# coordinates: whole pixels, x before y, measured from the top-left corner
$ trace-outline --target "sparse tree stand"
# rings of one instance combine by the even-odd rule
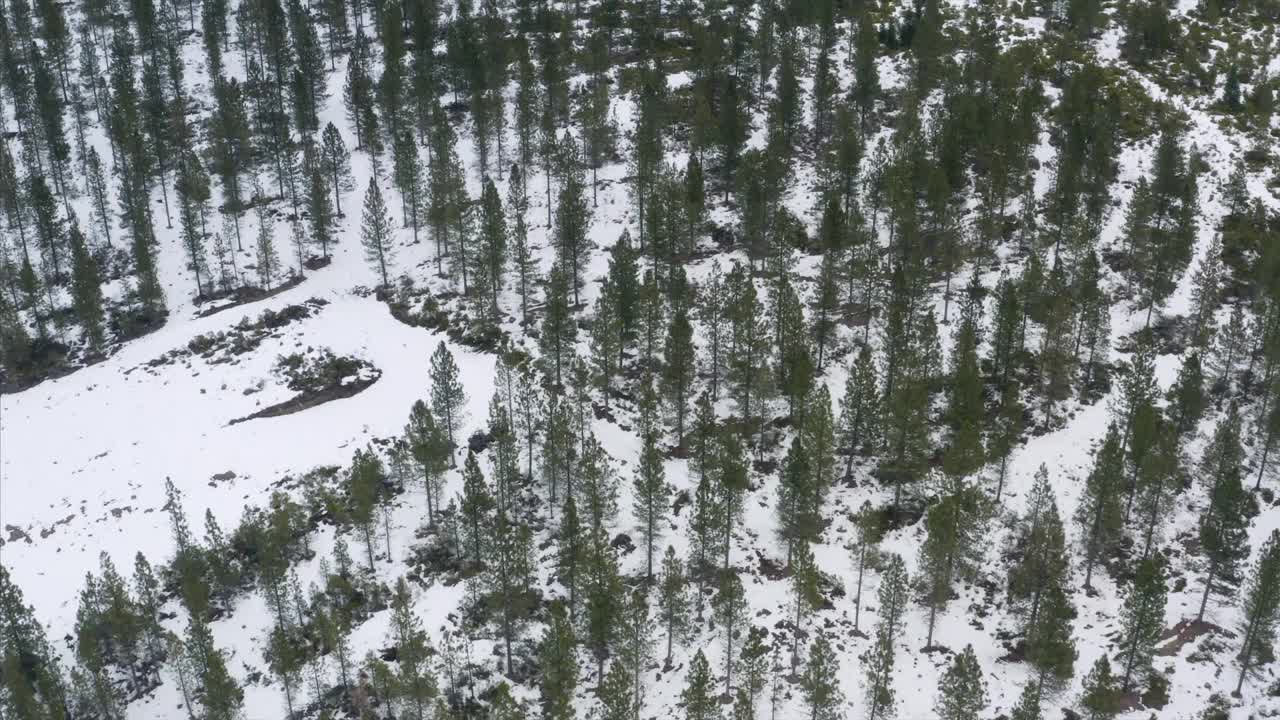
[[[395,255],[393,222],[390,217],[376,177],[371,177],[365,197],[361,231],[361,239],[365,254],[365,258],[375,273],[380,276],[382,288],[390,289],[388,265],[393,264]]]

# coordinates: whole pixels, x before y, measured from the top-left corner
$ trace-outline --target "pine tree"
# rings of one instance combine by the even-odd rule
[[[88,249],[78,225],[73,221],[70,226],[69,235],[72,265],[72,305],[78,320],[82,327],[90,349],[96,351],[101,348],[104,341],[103,322],[104,318],[103,301],[100,276],[97,263]]]
[[[1123,528],[1123,512],[1121,501],[1124,484],[1124,460],[1120,445],[1120,432],[1113,422],[1096,456],[1093,468],[1086,479],[1081,498],[1076,511],[1075,520],[1081,526],[1085,547],[1085,570],[1084,589],[1092,589],[1091,581],[1094,564],[1113,550],[1121,539]]]
[[[569,360],[574,354],[574,345],[576,341],[577,326],[568,303],[570,277],[568,271],[558,262],[552,266],[548,277],[545,294],[546,300],[540,341],[544,371],[555,384],[562,386]]]
[[[841,448],[847,453],[844,475],[844,481],[849,482],[852,476],[853,460],[855,455],[878,443],[879,419],[878,382],[870,348],[864,345],[859,351],[857,359],[851,364],[846,381],[844,394],[841,399],[839,427],[837,431]]]
[[[1238,695],[1245,679],[1257,666],[1274,658],[1277,626],[1280,622],[1280,531],[1273,530],[1261,550],[1246,584],[1242,606],[1244,619],[1240,627],[1243,640],[1240,654],[1241,668],[1236,688]]]
[[[341,207],[341,195],[350,183],[350,155],[342,138],[341,133],[332,123],[328,123],[323,131],[320,148],[320,153],[328,181],[328,186],[334,194],[334,215],[340,218],[344,216]]]
[[[527,219],[528,204],[525,176],[521,165],[513,165],[508,178],[508,194],[507,209],[510,215],[508,222],[512,269],[516,277],[521,305],[521,323],[526,326],[530,323],[529,310],[533,296],[533,289],[538,276],[538,264],[529,243]]]
[[[490,516],[495,504],[486,480],[473,452],[468,450],[462,470],[463,488],[459,505],[468,552],[473,568],[484,568],[486,554],[484,550],[492,535],[492,520]]]
[[[1223,270],[1221,237],[1215,234],[1205,254],[1201,259],[1192,278],[1192,303],[1189,317],[1191,322],[1189,339],[1192,347],[1203,349],[1207,347],[1213,333],[1214,313],[1220,304],[1222,293],[1221,283]]]
[[[941,720],[977,720],[986,706],[987,701],[985,686],[980,665],[971,645],[966,645],[965,649],[953,659],[939,682],[939,691],[936,703],[938,715]]]
[[[670,668],[674,643],[686,635],[690,624],[689,611],[688,582],[683,564],[672,546],[668,546],[664,555],[658,583],[658,606],[667,637],[667,648],[664,667]]]
[[[590,330],[591,352],[591,361],[594,366],[596,384],[604,396],[605,407],[609,407],[610,398],[614,391],[613,384],[622,358],[621,343],[621,319],[615,292],[614,293],[607,277],[597,297]]]
[[[1083,680],[1081,697],[1079,701],[1085,720],[1111,720],[1120,712],[1122,699],[1114,678],[1108,658],[1105,654],[1100,656],[1088,674]]]
[[[800,638],[804,633],[808,618],[820,607],[823,601],[819,586],[820,573],[816,565],[811,547],[806,541],[797,544],[790,558],[792,576],[791,589],[794,616],[792,632],[791,669],[794,674],[799,666]]]
[[[602,720],[633,720],[636,710],[634,701],[635,691],[632,673],[620,662],[613,662],[597,692],[601,705],[599,716]]]
[[[417,400],[413,404],[405,430],[405,437],[412,457],[423,473],[425,496],[426,494],[428,525],[434,525],[436,512],[441,502],[441,493],[443,489],[444,474],[449,464],[447,458],[450,454],[449,441],[444,429],[436,422],[436,417],[423,400]]]
[[[949,401],[947,411],[949,430],[949,441],[943,457],[943,468],[946,473],[955,477],[965,477],[979,470],[985,462],[982,435],[984,413],[983,386],[977,351],[979,332],[975,315],[967,312],[957,332],[953,350]]]
[[[450,467],[455,465],[454,455],[451,449],[458,446],[457,437],[465,420],[465,410],[467,398],[458,367],[446,343],[440,342],[430,358],[431,398],[431,408],[440,424],[444,428],[449,447]]]
[[[812,644],[807,665],[800,681],[801,690],[809,712],[809,720],[837,720],[843,716],[841,709],[844,699],[839,687],[839,661],[825,635],[819,635]]]
[[[418,242],[420,210],[426,190],[424,182],[421,161],[416,140],[410,131],[404,130],[392,140],[393,161],[392,178],[401,195],[403,226],[412,227],[414,245]]]
[[[1164,576],[1164,560],[1158,556],[1149,556],[1139,562],[1135,576],[1123,605],[1121,619],[1122,629],[1120,646],[1124,669],[1120,684],[1122,692],[1129,692],[1134,681],[1146,677],[1163,627],[1167,588]]]
[[[893,716],[895,708],[895,695],[892,683],[895,647],[904,617],[908,595],[908,581],[907,572],[900,556],[891,554],[886,559],[879,589],[880,620],[872,647],[863,658],[866,665],[867,720],[884,720]]]
[[[376,572],[374,561],[374,552],[377,542],[376,535],[378,498],[382,494],[386,476],[382,461],[372,449],[356,450],[348,476],[348,493],[351,499],[350,516],[352,521],[361,531],[366,549],[370,572]]]
[[[523,631],[524,621],[534,602],[534,594],[529,590],[532,571],[535,566],[533,558],[532,534],[528,526],[515,520],[505,511],[498,510],[489,543],[486,583],[490,592],[490,602],[497,604],[506,671],[509,676],[513,671],[512,646]]]
[[[256,237],[255,250],[255,257],[259,282],[264,289],[270,290],[274,279],[279,276],[280,263],[279,256],[274,243],[274,230],[272,222],[265,212],[259,212],[259,229]]]
[[[688,400],[695,377],[696,361],[696,351],[693,341],[693,330],[686,310],[682,308],[672,315],[664,347],[665,355],[662,376],[662,386],[670,412],[675,421],[676,447],[684,447],[685,423],[688,407]]]
[[[555,221],[555,243],[557,264],[561,266],[568,276],[573,296],[573,307],[580,305],[579,291],[590,256],[589,230],[593,213],[586,203],[584,183],[578,158],[575,151],[571,150],[566,158],[566,171],[558,199]]]
[[[375,176],[370,180],[365,197],[361,229],[361,241],[364,248],[366,262],[370,264],[373,271],[381,277],[383,287],[390,287],[388,265],[393,264],[395,255],[393,226]]]
[[[1010,720],[1043,720],[1041,710],[1041,690],[1038,682],[1032,680],[1024,685],[1017,704],[1013,708],[1010,715]]]
[[[944,610],[949,603],[955,581],[972,579],[977,574],[982,565],[987,515],[985,500],[977,487],[960,480],[948,481],[946,493],[927,513],[925,524],[927,535],[921,547],[917,580],[921,584],[925,601],[930,609],[925,648],[931,648],[937,611]]]
[[[1037,472],[1028,500],[1027,509],[1014,536],[1014,550],[1017,560],[1009,575],[1009,596],[1023,620],[1028,646],[1027,657],[1039,671],[1041,684],[1050,676],[1063,681],[1071,676],[1074,648],[1071,642],[1069,619],[1075,615],[1065,592],[1069,563],[1065,545],[1065,534],[1058,512],[1055,494],[1048,481],[1048,468],[1043,465]]]
[[[745,422],[749,428],[753,411],[768,391],[767,363],[769,347],[765,313],[748,270],[740,265],[735,265],[725,280],[729,290],[729,323],[731,330],[730,348],[727,356],[728,370],[727,379]]]
[[[720,384],[725,376],[727,360],[726,356],[729,342],[729,330],[726,323],[729,310],[728,288],[718,260],[713,262],[710,271],[701,284],[696,310],[706,341],[705,368],[709,379],[710,399],[713,403],[719,400]]]
[[[681,694],[681,700],[685,709],[686,720],[719,720],[720,712],[714,693],[714,681],[709,665],[703,652],[700,648],[695,654],[690,664],[685,687]]]
[[[645,577],[653,578],[653,561],[654,549],[658,540],[663,534],[665,515],[670,504],[671,486],[666,482],[662,456],[658,448],[656,434],[652,431],[644,433],[638,469],[633,482],[634,499],[632,504],[637,529],[642,535],[645,554]]]
[[[1194,351],[1186,355],[1174,384],[1168,394],[1170,415],[1177,432],[1185,433],[1195,428],[1202,416],[1207,405],[1207,399],[1204,387],[1204,379],[1200,353]]]
[[[745,620],[748,606],[740,578],[733,569],[721,570],[717,591],[712,603],[715,619],[723,629],[724,635],[725,696],[731,696],[734,665],[736,661],[734,646],[739,627]]]
[[[778,491],[777,510],[779,533],[787,543],[787,556],[790,561],[797,544],[817,541],[821,534],[823,523],[821,511],[821,489],[816,486],[813,465],[814,460],[810,449],[799,437],[792,442],[784,461]]]
[[[1230,390],[1233,377],[1243,357],[1247,352],[1246,348],[1249,342],[1250,324],[1244,310],[1243,304],[1237,303],[1233,309],[1227,324],[1218,334],[1214,350],[1211,356],[1212,388],[1215,393]]]
[[[0,676],[6,689],[4,709],[18,718],[68,718],[65,681],[55,652],[25,601],[21,590],[12,580],[7,569],[0,565],[0,629],[6,641],[0,648]]]
[[[1248,530],[1249,518],[1254,512],[1253,503],[1242,485],[1238,468],[1215,480],[1210,490],[1209,503],[1199,519],[1199,537],[1205,557],[1205,586],[1196,620],[1201,622],[1216,580],[1236,577],[1240,563],[1249,557]]]
[[[489,309],[491,321],[496,323],[499,316],[498,298],[504,287],[504,280],[507,261],[509,240],[507,224],[500,198],[492,181],[486,179],[482,192],[480,203],[479,251],[478,284],[487,289],[491,301]]]

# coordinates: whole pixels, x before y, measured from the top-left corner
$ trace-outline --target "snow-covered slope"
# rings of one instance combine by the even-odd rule
[[[448,343],[458,362],[468,399],[464,437],[485,429],[497,357],[464,347],[442,333],[404,324],[370,289],[378,283],[359,246],[359,192],[347,194],[333,259],[290,290],[202,318],[191,297],[192,278],[176,230],[158,226],[160,267],[171,314],[162,329],[124,344],[103,361],[0,398],[0,521],[3,563],[60,649],[75,623],[78,591],[105,552],[119,568],[130,568],[139,550],[158,564],[174,552],[163,489],[167,477],[182,491],[188,516],[199,520],[208,509],[224,527],[234,527],[246,505],[264,505],[271,491],[317,466],[347,466],[355,450],[401,434],[411,403],[429,395],[428,359],[440,343]],[[934,643],[955,652],[971,644],[986,674],[989,702],[984,718],[1009,714],[1032,671],[1009,657],[1016,624],[1005,601],[1002,550],[1038,467],[1046,464],[1063,518],[1072,518],[1095,451],[1112,416],[1113,394],[1084,407],[1071,400],[1064,426],[1029,437],[1010,459],[1003,509],[987,540],[988,569],[980,583],[966,585],[939,618]],[[863,656],[872,640],[853,631],[855,567],[852,514],[865,503],[882,504],[890,492],[871,476],[872,465],[859,462],[852,485],[837,484],[827,500],[829,527],[815,553],[819,568],[844,591],[829,593],[809,629],[829,636],[838,651],[847,718],[865,718]],[[743,579],[752,623],[769,629],[784,648],[790,639],[788,580],[764,572],[785,560],[774,513],[777,471],[753,473],[742,526],[733,539],[731,561]],[[1155,660],[1170,682],[1170,702],[1162,710],[1134,710],[1133,717],[1191,718],[1213,693],[1228,695],[1235,685],[1238,606],[1215,599],[1206,618],[1222,630],[1201,635]],[[1223,214],[1221,187],[1252,139],[1227,128],[1205,96],[1167,95],[1159,84],[1138,76],[1148,93],[1187,113],[1186,143],[1196,146],[1210,169],[1200,181],[1200,229],[1195,256],[1204,255]],[[382,374],[363,392],[291,414],[231,423],[292,395],[275,369],[277,356],[321,348],[366,360]],[[231,673],[246,684],[244,717],[253,720],[284,717],[281,685],[269,679],[262,656],[270,622],[263,598],[250,592],[212,625],[216,643],[229,653]],[[1123,591],[1104,573],[1095,578],[1097,594],[1075,593],[1076,679],[1063,693],[1045,700],[1047,718],[1075,705],[1083,675],[1099,655],[1113,652]],[[937,682],[952,655],[923,651],[927,609],[912,603],[899,643],[895,680],[902,719],[934,718]],[[1166,608],[1165,627],[1193,617],[1200,603],[1199,561],[1183,549],[1206,499],[1202,487],[1182,492],[1162,527],[1163,541],[1173,548],[1175,583]],[[590,233],[594,248],[582,300],[590,308],[606,269],[606,251],[635,220],[625,162],[601,168],[599,198]],[[194,353],[152,363],[196,338],[316,298],[311,315],[273,330],[249,353],[206,358]],[[722,634],[704,620],[665,672],[658,662],[647,673],[644,718],[678,715],[689,657],[700,648],[721,668]],[[630,405],[619,400],[616,420],[596,417],[591,424],[622,480],[618,532],[630,531],[631,499],[626,489],[640,453]],[[390,524],[390,555],[378,561],[377,579],[390,584],[406,573],[424,521],[423,491],[415,484],[397,498]],[[466,591],[429,577],[414,585],[416,611],[438,646],[457,623],[452,615]],[[1155,139],[1125,147],[1101,246],[1119,242],[1132,183],[1149,169]],[[407,228],[398,228],[395,271],[442,292],[427,234],[415,245]],[[1280,713],[1272,666],[1231,702],[1233,717],[1262,717]],[[178,720],[187,716],[174,682],[167,682],[127,708],[130,719]],[[531,177],[530,233],[545,272],[553,255],[541,174]],[[390,645],[386,611],[356,627],[351,641],[357,658]],[[335,528],[322,524],[310,541],[317,559],[299,563],[296,574],[304,587],[320,577],[319,559],[331,556]],[[890,532],[880,549],[901,554],[913,571],[924,531],[920,523]],[[814,228],[813,171],[805,169],[788,191],[785,204]],[[1143,326],[1143,314],[1116,302],[1111,319],[1113,346]],[[475,668],[496,669],[495,638],[488,629],[470,639],[469,654]],[[1255,552],[1280,524],[1280,507],[1264,505],[1248,531]],[[340,59],[321,121],[346,127]],[[208,92],[199,43],[190,42],[184,57],[195,96]],[[877,572],[868,574],[859,624],[865,634],[877,623]],[[676,491],[695,492],[688,461],[669,457],[665,475]],[[1219,416],[1212,412],[1183,450],[1184,462],[1194,464]],[[686,555],[688,511],[671,517],[664,540]],[[1249,193],[1274,210],[1280,203],[1268,188],[1274,176],[1257,172],[1249,178]],[[1187,313],[1191,291],[1189,271],[1162,312],[1171,317]],[[460,128],[469,195],[481,192],[473,146]],[[1114,28],[1094,43],[1102,61],[1133,73],[1118,57]],[[1047,190],[1054,150],[1045,136],[1038,149],[1037,188]],[[538,536],[538,577],[553,595],[551,546]],[[741,253],[718,253],[688,266],[693,282]],[[806,711],[797,689],[789,684],[777,718],[798,718]],[[902,58],[881,59],[881,81],[890,89],[901,85]],[[1156,377],[1167,390],[1179,369],[1179,355],[1159,356]],[[612,106],[624,136],[632,128],[633,100],[624,95]],[[373,172],[366,153],[352,156],[355,185],[362,192]],[[846,379],[842,359],[820,378],[838,399]],[[514,344],[536,354],[537,342],[512,321],[504,325]],[[577,709],[587,717],[596,705],[585,669]],[[186,626],[175,598],[165,625],[179,634]],[[846,353],[862,330],[842,327],[838,350]],[[736,214],[724,204],[712,210],[713,221],[731,226]],[[625,575],[643,568],[640,552],[620,558]],[[449,471],[446,497],[461,491],[461,470]],[[815,274],[816,258],[799,258],[799,273]],[[227,73],[244,76],[235,54],[227,55]],[[281,221],[274,230],[283,249],[289,226]],[[536,686],[529,682],[516,691],[536,701]],[[523,636],[537,640],[543,629],[536,622]],[[987,270],[982,283],[993,288],[999,273]],[[502,298],[509,311],[518,303],[510,289]],[[96,145],[108,150],[99,128],[91,129]],[[673,88],[689,79],[679,72],[668,79]],[[772,460],[781,460],[786,444],[768,451]],[[1079,547],[1078,530],[1069,525],[1069,541]],[[244,233],[252,238],[258,220],[250,218]],[[72,202],[87,217],[87,198]],[[685,163],[682,150],[668,159]]]

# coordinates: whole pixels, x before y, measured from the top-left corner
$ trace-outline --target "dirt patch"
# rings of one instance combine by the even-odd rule
[[[249,415],[231,420],[228,424],[233,425],[254,419],[287,415],[303,411],[331,401],[352,397],[374,384],[380,377],[381,373],[377,372],[373,377],[360,379],[344,384],[320,390],[305,392],[290,399],[270,406]]]
[[[1231,634],[1213,623],[1191,619],[1192,620],[1183,620],[1163,632],[1160,638],[1155,655],[1169,657],[1176,656],[1184,646],[1209,633]]]
[[[172,350],[148,362],[145,367],[167,365],[194,356],[202,358],[213,364],[225,363],[256,348],[276,331],[292,323],[312,317],[328,304],[325,300],[312,298],[302,303],[287,306],[278,311],[265,310],[252,320],[247,316],[226,332],[196,335],[183,347]]]
[[[204,318],[247,304],[269,298],[287,291],[299,285],[304,280],[304,276],[299,275],[270,290],[265,290],[251,286],[243,286],[223,297],[232,298],[229,302],[202,310],[195,317]]]

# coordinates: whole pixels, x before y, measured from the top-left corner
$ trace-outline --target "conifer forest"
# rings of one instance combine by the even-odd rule
[[[1280,0],[0,0],[0,720],[1264,720],[1280,708]]]

